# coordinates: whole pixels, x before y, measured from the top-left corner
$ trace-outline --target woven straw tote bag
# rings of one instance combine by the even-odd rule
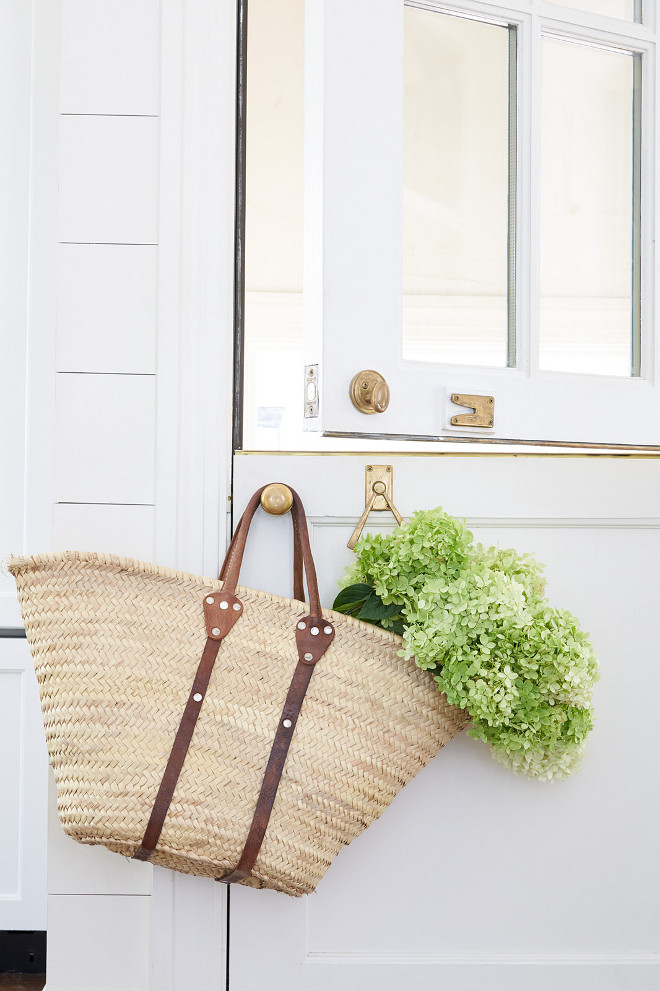
[[[466,724],[466,714],[449,705],[428,674],[399,656],[400,637],[321,607],[303,507],[295,492],[292,512],[294,535],[294,600],[236,585],[248,531],[263,489],[253,495],[239,524],[218,581],[107,554],[68,552],[10,559],[9,568],[16,580],[22,612],[38,678],[48,749],[57,784],[59,817],[66,832],[76,840],[188,873],[301,895],[313,891],[338,852],[381,814],[403,786]],[[303,602],[303,564],[310,604]]]

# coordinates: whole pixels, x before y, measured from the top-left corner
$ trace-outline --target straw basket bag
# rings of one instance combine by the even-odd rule
[[[294,492],[294,600],[236,585],[248,531],[263,489],[251,499],[237,529],[218,581],[107,554],[66,552],[10,560],[39,683],[48,748],[57,783],[59,817],[66,832],[76,840],[189,873],[301,895],[313,891],[339,850],[379,817],[399,791],[466,724],[466,714],[450,706],[427,673],[399,657],[400,637],[321,607],[303,507]],[[310,606],[303,602],[303,562]]]

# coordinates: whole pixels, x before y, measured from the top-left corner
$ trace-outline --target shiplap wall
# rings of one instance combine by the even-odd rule
[[[53,548],[103,550],[149,560],[154,558],[154,526],[156,426],[156,372],[161,8],[158,0],[62,0],[58,184],[56,377]],[[150,979],[151,866],[119,858],[102,849],[82,847],[69,839],[58,825],[51,791],[51,827],[49,833],[49,922],[48,991],[73,991],[87,987],[144,991]]]
[[[54,86],[59,92],[57,113],[46,105],[41,132],[52,133],[57,116],[57,218],[48,227],[48,194],[38,232],[44,243],[44,272],[53,270],[53,325],[43,293],[34,300],[44,310],[41,334],[46,356],[30,372],[47,392],[54,377],[52,487],[45,481],[28,552],[44,549],[52,516],[52,548],[105,550],[207,574],[215,573],[226,542],[230,461],[233,276],[235,0],[59,0],[56,26],[52,0],[35,0],[44,25],[34,47],[57,49],[58,75],[43,85],[45,105]],[[48,991],[183,991],[224,987],[225,891],[220,885],[127,861],[100,848],[86,848],[68,840],[58,824],[51,784],[48,865]],[[32,493],[38,490],[38,469],[28,467]],[[55,239],[56,259],[48,260]]]

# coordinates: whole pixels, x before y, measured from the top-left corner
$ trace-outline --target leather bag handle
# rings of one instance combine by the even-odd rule
[[[302,586],[302,571],[304,567],[309,599],[311,614],[317,617],[322,616],[316,573],[310,546],[307,522],[302,502],[297,492],[292,489],[293,501],[291,510],[294,533],[294,597],[305,602]],[[233,597],[237,585],[249,529],[257,509],[260,504],[261,494],[267,486],[263,485],[251,498],[239,522],[224,561],[220,576],[224,583],[223,591]]]
[[[335,633],[332,623],[323,620],[305,513],[298,493],[291,489],[293,497],[292,516],[294,535],[294,595],[303,602],[303,565],[309,594],[310,614],[297,622],[294,633],[299,659],[292,678],[266,766],[258,799],[242,853],[236,866],[227,876],[217,879],[229,884],[242,880],[251,875],[265,835],[292,737],[314,666],[332,643]],[[221,572],[222,592],[205,596],[204,611],[207,628],[207,640],[173,744],[142,841],[133,858],[147,861],[157,845],[192,737],[221,643],[242,614],[243,605],[235,593],[249,529],[264,490],[264,485],[251,498],[233,536]]]
[[[299,525],[297,516],[292,513],[291,518],[293,527],[294,539],[293,584],[293,592],[294,598],[300,601],[305,601],[303,582],[303,559]],[[244,512],[235,529],[225,557],[219,577],[221,581],[225,580],[228,561],[237,542],[245,517]]]

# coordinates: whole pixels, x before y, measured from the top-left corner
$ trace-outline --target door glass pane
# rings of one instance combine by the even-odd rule
[[[555,4],[605,16],[641,22],[642,6],[641,0],[550,0]]]
[[[513,206],[511,166],[515,165],[515,34],[510,28],[406,6],[404,63],[403,266],[403,355],[405,359],[503,367],[516,362],[509,288],[513,286]]]
[[[541,254],[540,261],[540,368],[547,370],[626,376],[639,373],[639,202],[638,162],[639,128],[632,125],[637,116],[634,98],[639,67],[637,56],[548,38],[542,40],[540,211]]]

